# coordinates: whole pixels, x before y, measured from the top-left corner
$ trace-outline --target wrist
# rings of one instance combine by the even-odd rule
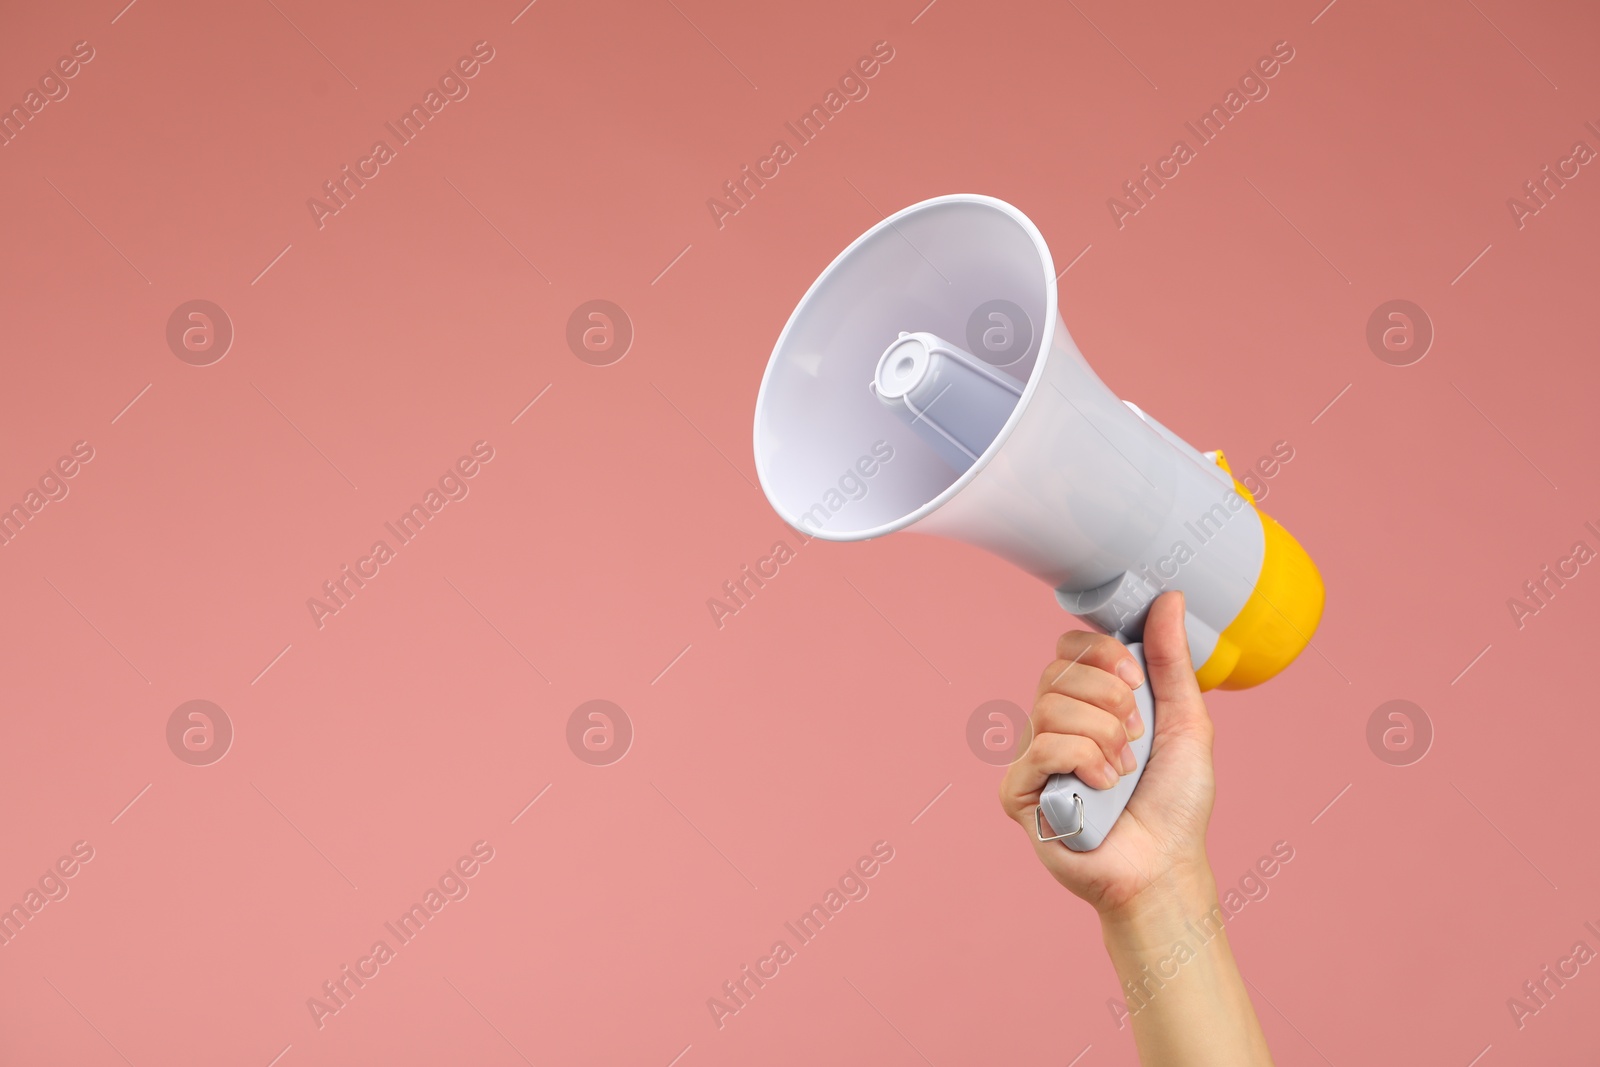
[[[1140,892],[1118,906],[1100,911],[1104,942],[1121,988],[1121,997],[1108,1001],[1119,1029],[1131,1022],[1142,1062],[1201,1067],[1270,1067],[1272,1060],[1224,931],[1227,915],[1220,906],[1214,878],[1202,853],[1193,862],[1171,865]]]
[[[1205,923],[1216,924],[1219,905],[1215,879],[1205,858],[1202,854],[1196,860],[1172,865],[1137,894],[1099,913],[1103,936],[1109,948],[1121,947],[1134,950],[1167,947],[1187,930],[1200,927]]]

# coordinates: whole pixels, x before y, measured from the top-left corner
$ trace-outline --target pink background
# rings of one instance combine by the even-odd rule
[[[4,615],[0,902],[18,901],[79,840],[95,855],[0,953],[0,1060],[32,1064],[638,1063],[1132,1064],[1132,1043],[1105,1006],[1118,992],[1091,913],[1048,878],[994,799],[1000,773],[966,748],[967,716],[993,698],[1025,702],[1066,618],[1034,581],[966,547],[917,538],[807,547],[719,630],[705,602],[789,532],[754,488],[749,424],[761,370],[788,312],[823,265],[884,213],[942,192],[988,192],[1030,214],[1058,259],[1065,321],[1106,382],[1193,442],[1246,465],[1284,440],[1294,449],[1263,504],[1309,547],[1330,589],[1317,649],[1264,689],[1213,695],[1220,794],[1209,845],[1219,883],[1233,884],[1280,840],[1296,855],[1233,922],[1233,941],[1279,1063],[1575,1064],[1599,1050],[1600,972],[1588,966],[1519,1031],[1505,1003],[1600,921],[1590,663],[1600,580],[1585,569],[1519,631],[1505,603],[1599,521],[1592,321],[1600,182],[1588,166],[1519,230],[1505,202],[1600,122],[1594,14],[1558,2],[1117,4],[830,3],[772,8],[713,0],[355,5],[116,1],[29,6],[0,39],[0,102],[18,101],[79,39],[95,56],[0,154],[7,232],[0,263],[6,382],[0,401],[0,503],[10,506],[80,439],[95,456],[0,554]],[[895,849],[870,889],[720,1030],[705,1004],[878,840]],[[305,604],[479,439],[495,449],[469,490],[319,630]],[[495,49],[469,89],[319,230],[305,204],[480,39]],[[1118,230],[1105,203],[1281,39],[1296,57],[1144,210]],[[720,230],[705,203],[882,39],[895,56],[828,128]],[[469,887],[319,1030],[305,1004],[480,839],[495,850]],[[1367,349],[1367,317],[1395,297],[1421,304],[1438,333],[1424,360],[1391,367]],[[596,297],[624,307],[637,335],[620,363],[591,367],[566,347],[568,315]],[[192,298],[219,303],[237,334],[221,362],[192,367],[167,348],[167,317]],[[1436,731],[1426,759],[1392,767],[1367,748],[1368,716],[1391,698],[1417,702]],[[617,702],[636,734],[621,762],[591,767],[568,750],[567,717],[591,698]],[[237,733],[224,760],[192,767],[167,747],[168,716],[194,698],[221,705]]]

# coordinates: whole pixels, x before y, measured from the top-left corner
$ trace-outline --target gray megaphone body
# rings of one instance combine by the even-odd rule
[[[1323,608],[1323,584],[1309,556],[1233,479],[1220,452],[1201,453],[1104,386],[1080,354],[1058,313],[1055,267],[1044,238],[1026,216],[1004,201],[973,194],[925,200],[888,217],[853,242],[815,281],[784,326],[765,373],[756,405],[753,448],[761,486],[780,517],[806,535],[836,541],[863,540],[902,530],[935,534],[984,548],[1048,583],[1065,609],[1124,641],[1144,668],[1140,638],[1148,605],[1167,588],[1185,591],[1188,642],[1202,688],[1251,686],[1277,673],[1309,643]],[[1109,791],[1090,788],[1074,775],[1053,775],[1039,806],[1055,833],[1039,833],[1082,852],[1100,845],[1144,773],[1155,728],[1151,686],[1135,691],[1148,730],[1133,746],[1138,766]],[[876,449],[894,456],[874,472],[870,493],[855,501],[839,496],[836,481]]]

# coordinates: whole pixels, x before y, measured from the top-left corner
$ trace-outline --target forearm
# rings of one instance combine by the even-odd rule
[[[1123,989],[1128,1014],[1125,1021],[1132,1026],[1142,1067],[1259,1067],[1273,1062],[1227,939],[1213,877],[1206,867],[1147,889],[1125,908],[1101,914],[1103,938]]]

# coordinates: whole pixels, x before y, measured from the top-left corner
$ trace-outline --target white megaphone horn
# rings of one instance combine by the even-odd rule
[[[1187,634],[1200,688],[1244,688],[1275,676],[1308,644],[1321,616],[1325,591],[1315,564],[1285,528],[1254,507],[1250,493],[1234,480],[1220,451],[1201,453],[1104,385],[1080,354],[1060,317],[1053,260],[1041,233],[1023,213],[997,198],[956,194],[927,200],[890,215],[847,247],[809,288],[781,333],[763,378],[754,421],[754,457],[762,488],[781,518],[808,536],[853,542],[907,529],[967,542],[999,555],[1053,587],[1061,607],[1124,641],[1144,668],[1141,635],[1149,604],[1167,588],[1185,592]],[[1040,836],[1083,852],[1098,847],[1122,811],[1146,764],[1156,725],[1150,684],[1135,691],[1148,730],[1133,746],[1138,767],[1109,790],[1093,789],[1073,775],[1053,775],[1041,796]],[[841,494],[841,470],[863,491]]]

